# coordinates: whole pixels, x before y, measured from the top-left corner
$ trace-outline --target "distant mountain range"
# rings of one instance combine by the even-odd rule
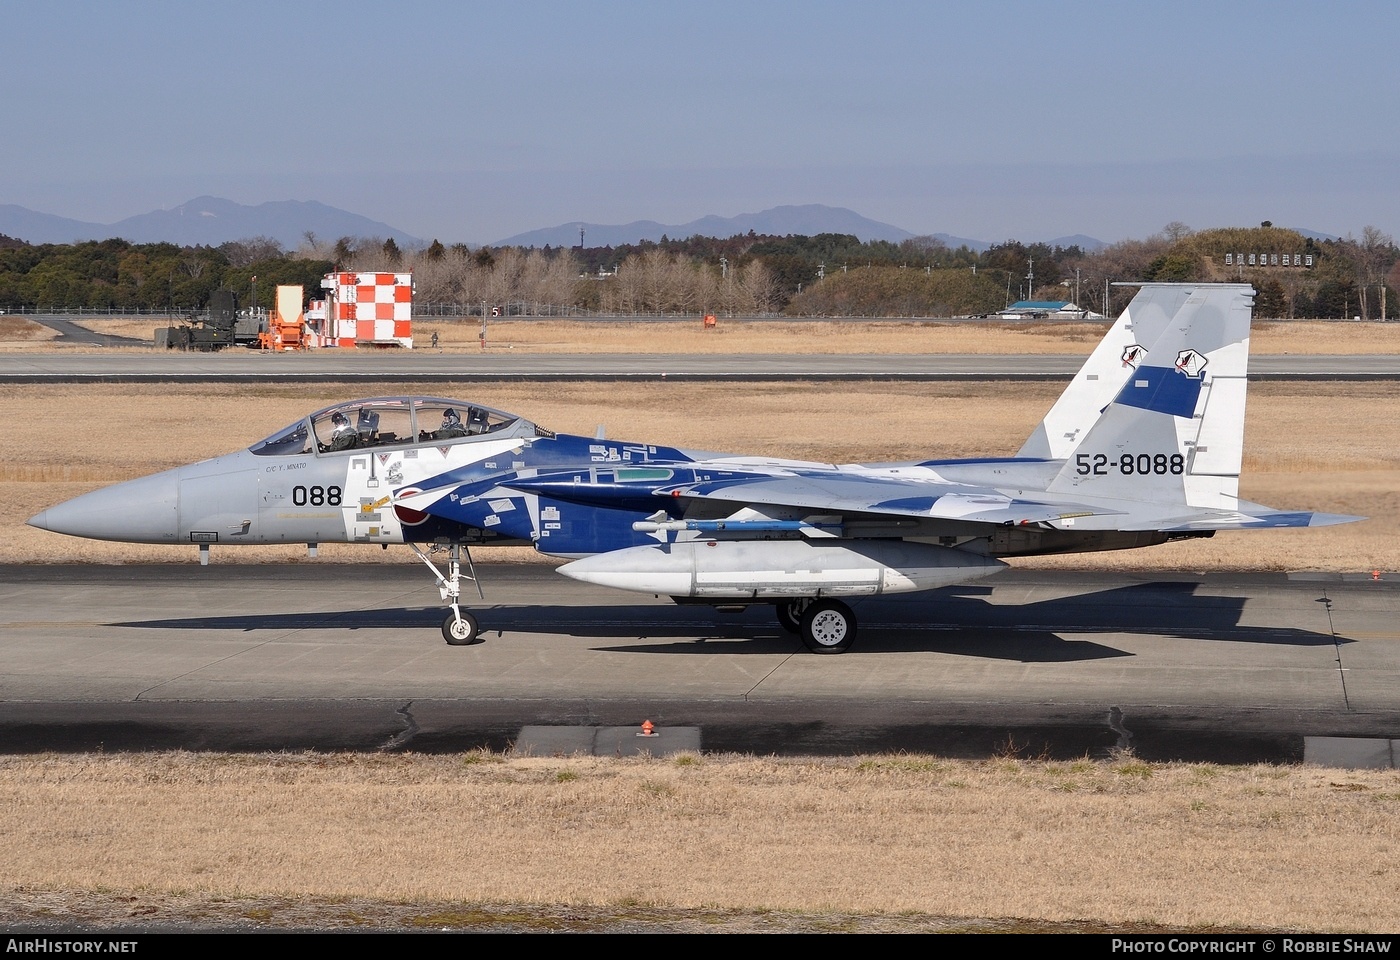
[[[494,245],[573,247],[579,246],[579,229],[584,228],[584,244],[589,247],[616,246],[663,239],[684,239],[695,235],[725,238],[750,232],[781,236],[792,234],[812,236],[821,233],[853,234],[863,241],[885,240],[897,243],[915,236],[906,230],[866,218],[848,209],[811,204],[798,206],[779,206],[764,211],[727,218],[711,215],[682,224],[664,224],[653,221],[635,221],[621,226],[574,221],[505,238]]]
[[[422,245],[421,240],[381,222],[313,201],[279,201],[250,206],[220,198],[203,196],[176,207],[133,216],[111,224],[88,223],[33,211],[16,205],[0,205],[0,233],[32,243],[64,243],[120,237],[134,243],[170,242],[183,246],[216,246],[225,242],[259,236],[271,237],[290,250],[300,245],[308,230],[321,238],[333,240],[343,236],[392,238],[401,246]]]
[[[301,244],[308,230],[324,241],[344,237],[393,239],[402,247],[424,246],[424,241],[384,223],[314,201],[279,201],[250,206],[206,195],[176,207],[133,216],[111,224],[92,223],[41,213],[14,204],[0,205],[0,234],[35,243],[65,243],[121,237],[135,243],[168,242],[184,245],[211,245],[259,236],[272,237],[290,250]],[[645,220],[620,225],[573,221],[504,238],[492,246],[575,247],[579,242],[579,230],[582,226],[587,247],[617,246],[666,237],[676,240],[698,235],[724,238],[749,233],[779,236],[836,233],[854,235],[864,242],[882,240],[897,243],[917,236],[908,230],[864,217],[849,209],[816,204],[780,206],[727,218],[712,215],[677,225]],[[1078,246],[1087,252],[1100,250],[1107,244],[1087,235],[1075,234],[1044,241],[1051,246]],[[993,243],[941,233],[925,234],[955,249],[963,245],[981,253]],[[1294,227],[1306,238],[1338,239],[1329,234]]]
[[[1048,246],[1066,248],[1073,246],[1077,246],[1085,252],[1095,252],[1109,245],[1104,242],[1093,237],[1081,234],[1076,234],[1069,236],[1059,237],[1045,242]]]
[[[781,206],[728,218],[711,215],[682,224],[664,224],[653,221],[639,221],[618,225],[574,221],[505,238],[493,245],[535,247],[576,247],[579,243],[579,229],[584,228],[584,244],[589,247],[617,246],[667,238],[677,240],[695,236],[723,238],[749,233],[779,236],[833,233],[854,235],[864,242],[883,240],[895,243],[916,237],[910,231],[865,217],[849,209],[816,204]],[[926,234],[954,249],[963,246],[980,253],[992,246],[991,242],[939,233]],[[1050,245],[1069,246],[1077,244],[1086,251],[1102,249],[1106,243],[1083,234],[1049,240]]]

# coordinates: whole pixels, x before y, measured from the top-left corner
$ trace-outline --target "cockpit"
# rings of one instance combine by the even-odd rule
[[[484,406],[450,399],[426,397],[379,397],[347,402],[320,410],[250,447],[251,453],[261,456],[286,456],[310,453],[328,454],[343,451],[406,446],[419,443],[468,441],[484,437],[549,437],[553,434],[520,417]]]

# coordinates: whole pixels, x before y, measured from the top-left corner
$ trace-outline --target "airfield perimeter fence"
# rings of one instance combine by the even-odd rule
[[[511,301],[503,304],[419,302],[413,303],[413,318],[480,322],[519,321],[558,319],[594,319],[615,322],[699,322],[708,314],[723,319],[796,322],[826,320],[904,322],[933,322],[995,320],[996,316],[873,316],[764,313],[728,313],[720,310],[677,312],[636,311],[629,313],[588,309],[575,306],[528,301]],[[162,308],[41,306],[28,304],[0,306],[0,315],[75,317],[84,319],[161,318],[184,320],[209,316],[206,307],[171,306]],[[1082,320],[1050,318],[1028,319],[1020,322],[1051,323],[1105,322],[1103,317]],[[1361,317],[1287,318],[1311,321],[1357,322]],[[1288,319],[1256,316],[1255,321],[1284,322]],[[259,308],[258,316],[266,316],[266,310]]]
[[[567,305],[520,301],[503,304],[480,304],[417,302],[413,304],[413,317],[481,317],[484,311],[492,319],[519,317],[540,318],[559,318],[597,316],[598,312]],[[66,306],[23,304],[7,304],[0,307],[0,314],[23,315],[66,316],[87,318],[108,317],[114,318],[135,317],[183,317],[208,315],[208,306],[123,307],[119,306]]]
[[[706,313],[728,318],[738,315],[712,311],[619,313],[615,311],[600,311],[573,306],[532,301],[512,301],[500,304],[432,302],[417,301],[413,305],[413,319],[450,319],[525,320],[593,318],[615,320],[701,320]],[[182,319],[208,316],[208,307],[174,306],[151,308],[108,306],[77,307],[24,304],[0,306],[0,314],[71,317],[88,319],[105,318],[163,318]],[[781,319],[779,314],[745,315],[745,319]],[[259,308],[258,315],[266,315],[266,309]]]
[[[484,316],[488,319],[612,318],[623,319],[701,319],[707,311],[618,313],[614,311],[599,311],[574,306],[531,301],[512,301],[500,304],[429,302],[418,301],[413,304],[413,318],[480,318]],[[97,306],[82,307],[24,304],[0,306],[0,314],[56,316],[90,318],[128,318],[155,317],[186,318],[192,316],[208,316],[208,307],[172,306],[151,308],[141,307]],[[764,318],[778,315],[765,313]],[[258,313],[266,313],[261,307]]]
[[[207,315],[207,307],[172,306],[157,308],[142,308],[109,306],[89,307],[17,305],[7,305],[0,308],[0,314],[20,315],[67,316],[86,318],[109,317],[113,318],[132,317],[187,317],[191,315]]]
[[[494,321],[505,320],[586,319],[605,319],[611,321],[699,321],[707,314],[726,318],[763,319],[794,319],[776,313],[762,314],[727,314],[716,310],[675,312],[637,311],[626,313],[613,310],[607,311],[533,301],[510,301],[502,304],[423,303],[415,302],[413,309],[414,318],[468,319]]]

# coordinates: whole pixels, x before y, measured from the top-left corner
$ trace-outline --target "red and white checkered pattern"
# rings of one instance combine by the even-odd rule
[[[340,272],[326,275],[322,285],[327,291],[326,314],[321,337],[322,345],[351,347],[359,343],[378,345],[395,345],[412,348],[411,326],[413,282],[411,273],[368,273]]]

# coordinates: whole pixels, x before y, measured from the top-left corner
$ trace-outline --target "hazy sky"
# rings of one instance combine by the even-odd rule
[[[1086,233],[1107,241],[1148,235],[1174,219],[1198,228],[1272,222],[1344,235],[1370,224],[1400,234],[1399,9],[1393,2],[824,2],[433,2],[96,2],[7,0],[0,39],[0,201],[83,220],[108,222],[209,194],[251,204],[272,200],[316,200],[372,217],[420,237],[478,243],[574,220],[614,223],[647,218],[669,223],[806,202],[842,206],[917,233],[941,232],[990,241]]]

